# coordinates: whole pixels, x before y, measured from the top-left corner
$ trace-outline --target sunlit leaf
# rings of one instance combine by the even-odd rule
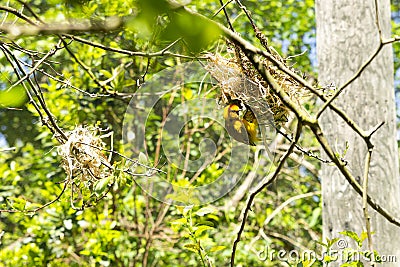
[[[217,209],[211,206],[208,206],[204,207],[195,212],[195,214],[199,216],[203,216],[207,214],[214,213],[218,212],[217,211]]]
[[[96,182],[94,187],[94,191],[97,196],[99,196],[103,195],[107,188],[109,183],[112,178],[111,176],[106,178],[101,179]]]
[[[19,107],[25,104],[28,98],[25,90],[21,84],[10,89],[4,91],[0,91],[0,108],[3,107]]]

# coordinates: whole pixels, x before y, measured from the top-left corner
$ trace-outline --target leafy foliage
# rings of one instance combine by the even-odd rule
[[[0,262],[6,266],[158,266],[224,266],[228,264],[232,246],[249,189],[238,187],[226,197],[204,206],[176,206],[157,201],[135,182],[136,175],[145,176],[155,168],[162,168],[165,179],[175,186],[189,188],[216,182],[229,163],[230,146],[220,125],[203,119],[193,120],[184,127],[178,138],[181,142],[185,157],[196,160],[201,154],[201,141],[206,137],[219,144],[216,150],[219,159],[197,174],[183,171],[185,162],[170,164],[158,141],[162,136],[162,126],[175,107],[196,98],[199,84],[188,84],[182,91],[172,91],[164,95],[146,121],[146,139],[148,146],[148,156],[127,151],[123,143],[123,120],[131,95],[163,69],[189,61],[202,52],[218,52],[227,57],[231,56],[219,30],[204,18],[193,17],[179,5],[171,5],[165,1],[100,1],[66,0],[64,5],[56,1],[36,1],[29,2],[29,10],[18,1],[7,6],[20,11],[31,20],[44,25],[74,24],[85,18],[94,30],[53,34],[13,35],[0,37],[2,52],[0,59],[0,118],[1,122],[0,149],[0,209],[13,211],[0,213]],[[275,184],[257,196],[248,220],[243,239],[238,248],[236,262],[238,266],[276,266],[283,263],[277,258],[260,259],[260,251],[271,250],[317,250],[317,242],[321,237],[321,203],[319,179],[317,175],[318,161],[312,157],[304,159],[309,164],[303,164],[300,152],[285,165],[285,170]],[[94,127],[106,135],[101,140],[108,149],[104,153],[116,170],[103,179],[78,182],[72,178],[67,185],[68,176],[62,167],[62,159],[56,149],[60,144],[54,133],[44,126],[47,119],[31,103],[41,100],[37,95],[30,98],[23,86],[7,90],[20,79],[17,74],[26,73],[51,50],[53,55],[28,76],[41,93],[48,109],[65,132],[72,131],[79,125]],[[273,47],[285,56],[292,56],[307,52],[292,59],[301,72],[315,75],[315,33],[313,1],[251,1],[245,3],[257,25],[269,39]],[[245,177],[254,177],[253,186],[274,170],[260,150],[253,150],[249,162],[242,167]],[[236,31],[248,40],[260,46],[245,15],[236,4],[228,4],[226,10]],[[208,0],[188,3],[187,7],[227,26],[226,20],[217,1]],[[0,17],[1,22],[29,25],[19,15],[1,9]],[[123,18],[124,25],[111,30],[102,30],[106,20],[113,16]],[[6,57],[6,49],[10,49],[24,67],[12,66]],[[218,98],[218,92],[211,86],[204,86],[201,93],[212,99]],[[307,132],[300,145],[312,149],[315,141],[307,138]],[[284,139],[280,143],[279,154],[290,143]],[[185,196],[171,193],[171,198],[182,200]],[[303,260],[300,266],[319,266]],[[360,244],[363,240],[346,233]],[[326,246],[330,248],[337,240],[330,240]],[[308,107],[313,108],[315,100],[309,100]],[[136,122],[136,127],[144,126],[144,122]],[[30,87],[27,80],[20,84]],[[55,200],[50,206],[41,206]]]

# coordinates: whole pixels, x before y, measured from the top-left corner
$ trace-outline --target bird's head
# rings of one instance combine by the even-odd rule
[[[224,119],[239,119],[239,113],[241,110],[241,109],[238,105],[234,104],[228,104],[224,109]]]

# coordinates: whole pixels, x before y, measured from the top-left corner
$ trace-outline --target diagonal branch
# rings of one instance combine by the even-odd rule
[[[16,57],[8,47],[0,43],[0,47],[5,53],[6,57],[10,63],[10,64],[14,66],[13,61],[18,67],[19,71],[24,74],[23,78],[16,68],[14,68],[16,74],[19,79],[18,84],[26,80],[31,88],[34,94],[36,95],[40,105],[47,117],[45,118],[40,110],[39,106],[33,99],[30,92],[23,82],[22,83],[32,104],[38,112],[42,120],[42,123],[48,127],[53,134],[56,134],[62,138],[57,138],[58,141],[62,143],[68,139],[63,131],[59,126],[47,106],[44,98],[43,98],[39,88],[36,88],[35,85],[30,78],[28,73],[27,75],[24,69],[19,62]],[[47,53],[33,68],[37,68],[43,63],[45,59],[56,53],[60,48],[61,43],[59,42],[56,46]],[[15,86],[15,83],[11,87]]]
[[[350,172],[346,166],[346,163],[337,158],[334,152],[330,146],[319,125],[315,124],[310,126],[311,129],[327,155],[335,164],[339,170],[343,175],[356,192],[361,196],[363,195],[363,189],[360,184],[356,180],[356,179]],[[366,195],[368,204],[390,222],[396,226],[400,226],[400,219],[397,218],[384,208],[382,207],[373,199],[367,194]]]
[[[293,141],[283,157],[281,159],[275,171],[264,179],[264,182],[260,183],[251,193],[246,203],[246,206],[244,210],[241,224],[235,240],[233,244],[230,263],[231,267],[234,267],[235,256],[237,247],[244,229],[248,215],[248,213],[251,209],[251,206],[255,197],[269,185],[275,181],[284,165],[287,159],[288,159],[300,137],[302,129],[302,125],[301,121],[298,121],[295,137]]]
[[[364,71],[378,55],[384,46],[385,45],[382,42],[376,50],[369,58],[350,79],[337,90],[333,96],[331,96],[329,100],[324,103],[324,104],[318,112],[316,116],[318,118],[320,117],[322,113],[326,110],[327,107],[331,105],[331,104],[343,91],[346,88],[351,84],[358,78],[359,78]]]
[[[13,14],[22,19],[26,21],[30,24],[32,25],[36,25],[38,24],[34,22],[27,16],[15,9],[7,6],[0,6],[0,10],[2,10]],[[1,27],[0,30],[2,30]]]

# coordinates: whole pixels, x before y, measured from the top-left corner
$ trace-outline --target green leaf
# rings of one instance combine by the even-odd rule
[[[181,214],[183,214],[183,209],[186,207],[184,206],[176,206],[177,211]]]
[[[304,267],[310,267],[315,263],[316,259],[308,259],[310,260],[305,260],[301,262],[301,266]]]
[[[98,180],[95,184],[94,189],[94,193],[95,191],[96,196],[101,196],[105,192],[112,177],[110,175],[109,177]]]
[[[195,212],[196,215],[199,216],[203,216],[207,214],[213,213],[217,213],[218,210],[215,208],[211,206],[206,206],[208,207],[204,207]]]
[[[363,263],[359,261],[354,261],[356,262],[345,263],[339,266],[342,267],[363,267],[364,265]]]
[[[214,229],[214,228],[207,225],[201,225],[199,226],[198,226],[196,231],[194,233],[195,236],[198,237],[205,231],[207,230]]]
[[[178,232],[181,228],[187,224],[187,219],[185,218],[181,218],[176,220],[175,220],[171,222],[170,222],[172,230],[176,232]]]
[[[339,239],[340,238],[336,238],[330,239],[326,238],[326,243],[316,242],[322,245],[328,249],[329,250]]]
[[[165,30],[162,34],[161,37],[167,41],[174,41],[180,38],[184,40],[190,50],[196,53],[200,52],[213,42],[217,40],[221,34],[221,33],[218,27],[209,21],[202,17],[196,16],[184,11],[174,12],[170,14],[170,22]]]
[[[142,152],[140,152],[139,155],[138,160],[140,164],[147,165],[148,161],[148,159],[146,155]]]
[[[27,102],[27,95],[25,89],[20,85],[19,85],[4,91],[0,91],[0,108],[4,106],[5,107],[19,107],[23,105]]]
[[[366,240],[368,237],[368,233],[363,231],[360,235],[361,242],[365,242],[363,241]],[[371,235],[375,233],[376,232],[371,232]]]
[[[25,209],[26,204],[26,200],[22,198],[12,197],[8,198],[7,197],[7,201],[11,207],[17,210],[22,211]]]
[[[182,213],[184,215],[182,216],[187,216],[188,213],[192,211],[194,205],[187,205],[189,206],[185,206]]]
[[[193,95],[193,91],[189,88],[183,88],[181,92],[183,96],[186,100],[188,100],[192,99]]]
[[[358,233],[356,233],[352,231],[344,231],[340,232],[340,234],[350,237],[352,239],[357,242],[358,246],[361,247],[362,245],[362,241],[357,234]]]
[[[88,256],[91,255],[91,251],[87,250],[83,250],[79,252],[79,254]]]
[[[106,70],[101,69],[101,70],[98,71],[103,74],[106,78],[111,78],[112,77],[112,73]]]
[[[222,250],[226,248],[226,246],[215,246],[211,247],[209,251],[212,252],[216,252]]]
[[[198,244],[194,243],[189,243],[191,244],[185,244],[183,247],[187,249],[196,253],[198,253],[200,249]]]

